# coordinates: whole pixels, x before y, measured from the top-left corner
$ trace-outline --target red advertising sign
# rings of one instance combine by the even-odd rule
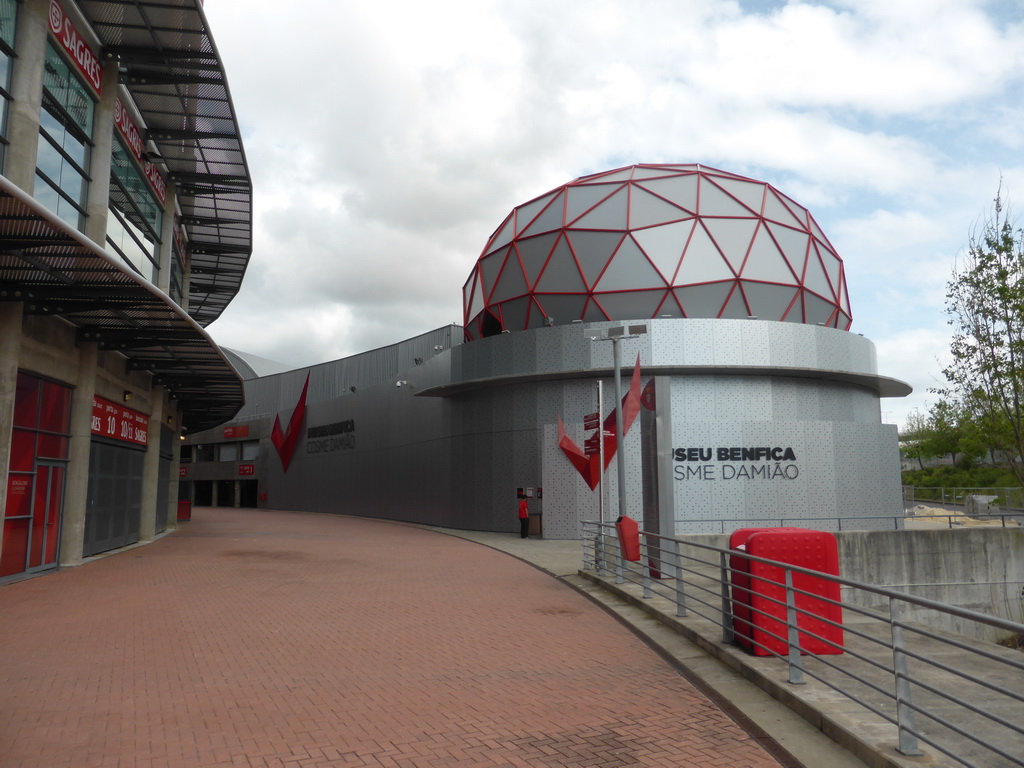
[[[187,467],[183,466],[179,466],[179,478],[186,478],[187,476]]]
[[[141,133],[128,112],[119,98],[116,98],[114,106],[114,120],[122,137],[135,158],[140,163],[144,174],[154,192],[162,204],[166,199],[166,182],[158,168],[152,163],[142,158],[143,144]]]
[[[99,58],[72,22],[66,15],[63,8],[57,0],[50,0],[49,15],[49,30],[55,36],[69,56],[80,73],[91,86],[97,95],[101,95],[102,75],[102,67]]]
[[[238,472],[239,476],[255,476],[255,465],[251,463],[246,464],[240,464],[238,467]]]
[[[92,434],[98,435],[125,442],[141,445],[148,445],[148,416],[95,395],[93,401]]]
[[[228,427],[224,427],[223,432],[223,437],[226,439],[249,437],[249,424],[245,425],[240,425]]]

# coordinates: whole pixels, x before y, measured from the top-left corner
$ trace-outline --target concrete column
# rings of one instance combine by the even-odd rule
[[[233,504],[234,508],[240,508],[241,506],[240,500],[241,494],[241,480],[234,480],[234,495]]]
[[[3,526],[2,522],[6,507],[8,484],[7,480],[10,463],[12,435],[18,369],[21,344],[23,305],[19,302],[5,302],[0,302],[0,477],[4,480],[0,486],[0,546],[2,546]]]
[[[170,292],[171,265],[173,260],[174,240],[174,228],[176,208],[176,189],[173,183],[168,182],[166,189],[166,196],[163,211],[163,221],[160,235],[161,239],[159,258],[159,270],[156,282],[157,286],[166,293]]]
[[[48,25],[49,0],[27,0],[19,6],[15,37],[17,56],[13,62],[11,85],[12,100],[9,104],[8,121],[8,136],[10,143],[6,153],[3,175],[31,195],[34,189],[39,137],[39,124],[42,101],[42,87]]]
[[[219,507],[218,491],[219,493],[219,481],[215,480],[211,481],[211,507]]]
[[[153,393],[151,410],[148,427],[147,450],[144,458],[139,533],[140,541],[151,541],[155,538],[159,475],[159,451],[163,413],[163,389],[157,386]]]
[[[168,491],[168,502],[169,506],[166,532],[177,530],[177,505],[180,481],[181,432],[180,413],[175,406],[175,401],[169,401],[165,408],[165,413],[173,419],[171,473]]]
[[[93,144],[90,156],[89,170],[91,178],[86,204],[87,218],[85,232],[86,236],[105,248],[107,219],[109,211],[110,177],[115,125],[114,120],[114,106],[118,95],[119,77],[117,62],[109,62],[104,67],[102,82],[102,97],[95,109],[92,138]]]
[[[188,255],[186,253],[185,257],[187,261],[183,266],[184,272],[182,279],[182,297],[180,303],[180,307],[187,313],[189,309],[190,281],[191,267]]]
[[[76,385],[72,397],[70,450],[61,534],[60,566],[70,566],[80,564],[83,556],[87,503],[92,427],[92,415],[98,357],[98,344],[91,342],[82,342],[79,348],[79,363]]]

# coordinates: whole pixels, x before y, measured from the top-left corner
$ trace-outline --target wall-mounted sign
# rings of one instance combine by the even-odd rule
[[[251,463],[247,463],[245,464],[240,464],[238,467],[238,476],[255,476],[255,465]]]
[[[355,423],[353,418],[328,424],[309,427],[306,432],[306,455],[329,453],[342,450],[355,450]]]
[[[179,478],[186,478],[188,473],[187,472],[187,467],[183,466],[179,466]]]
[[[97,55],[65,13],[63,8],[57,0],[50,0],[49,15],[49,29],[73,62],[79,72],[94,90],[97,95],[101,95],[102,75],[102,66]]]
[[[676,480],[795,480],[800,474],[793,447],[763,447],[695,447],[674,449],[673,456],[675,462],[674,473]]]
[[[95,395],[93,401],[92,434],[116,440],[146,446],[148,442],[148,429],[149,417],[141,413]]]
[[[224,439],[234,439],[248,437],[249,435],[249,425],[236,425],[236,426],[223,427],[223,435]]]
[[[116,98],[114,106],[114,120],[122,137],[142,169],[144,174],[152,189],[161,203],[166,202],[166,182],[161,172],[153,163],[143,159],[142,154],[144,150],[141,133],[123,104],[120,98]]]

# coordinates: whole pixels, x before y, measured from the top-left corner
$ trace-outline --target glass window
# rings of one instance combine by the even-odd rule
[[[115,136],[111,166],[110,214],[107,221],[107,243],[127,262],[149,280],[155,281],[159,266],[159,235],[163,219],[163,211],[141,171],[119,138]]]
[[[80,229],[84,226],[86,197],[88,192],[88,169],[95,102],[89,90],[76,76],[57,50],[51,44],[47,46],[43,83],[43,105],[40,117],[40,139],[37,160],[37,173],[36,198],[63,219]]]
[[[238,461],[240,452],[239,451],[239,443],[223,443],[218,446],[218,460],[222,462],[229,462]]]
[[[198,444],[194,446],[195,462],[209,462],[213,461],[214,451],[214,444]]]
[[[258,459],[260,454],[259,447],[259,440],[247,441],[242,443],[242,454],[241,459],[244,461],[250,461]]]
[[[44,379],[41,383],[41,390],[39,424],[39,429],[57,433],[64,433],[68,430],[70,422],[71,390],[67,387]]]
[[[71,389],[66,386],[20,371],[17,376],[12,441],[12,469],[32,472],[34,460],[38,457],[66,459],[68,454],[68,436],[70,421]]]
[[[14,40],[18,3],[14,0],[0,0],[0,99],[0,160],[0,168],[4,159],[7,145],[7,121],[8,105],[11,99],[9,91],[12,61],[14,57]]]

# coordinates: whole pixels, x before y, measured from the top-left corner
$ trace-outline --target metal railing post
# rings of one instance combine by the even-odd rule
[[[788,567],[785,571],[786,604],[787,614],[787,635],[789,676],[788,683],[796,685],[804,684],[801,654],[799,643],[798,618],[795,603],[795,595],[793,587],[793,573]]]
[[[895,678],[895,692],[897,707],[896,713],[899,738],[898,751],[907,756],[918,756],[924,754],[919,750],[917,738],[914,734],[916,730],[916,721],[915,712],[911,706],[912,697],[906,656],[903,651],[904,647],[902,627],[900,623],[900,608],[897,600],[889,597],[894,674]]]
[[[681,548],[681,543],[676,539],[674,539],[674,559],[676,575],[676,617],[685,617],[687,614],[685,603],[685,585],[684,572],[682,567]]]
[[[624,555],[621,540],[617,546],[616,552],[615,581],[616,584],[620,584],[624,583],[624,578],[623,574],[624,566]]]
[[[595,539],[595,564],[598,576],[602,575],[606,571],[604,545],[604,537],[602,528],[598,527]]]
[[[653,567],[651,556],[651,551],[650,540],[644,535],[644,544],[641,550],[641,558],[643,594],[643,599],[650,599],[652,596],[652,579],[650,574]],[[646,561],[647,565],[643,566]]]
[[[729,594],[729,572],[725,552],[720,552],[720,572],[722,611],[723,643],[733,643],[735,636],[733,625],[732,603]]]

